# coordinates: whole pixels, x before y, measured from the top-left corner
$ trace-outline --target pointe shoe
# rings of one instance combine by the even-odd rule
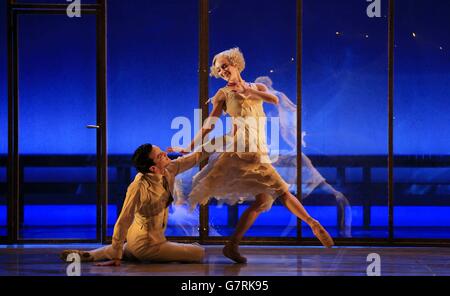
[[[332,248],[330,247],[334,246],[334,242],[330,235],[328,233],[319,222],[311,218],[311,222],[310,226],[314,234],[319,240],[322,244],[324,246],[327,248]]]
[[[94,260],[94,259],[90,254],[89,252],[77,250],[65,250],[60,254],[60,258],[64,261],[67,262],[67,258],[70,254],[75,253],[79,255],[80,257],[81,262],[93,262]]]
[[[223,255],[236,262],[237,263],[247,263],[247,258],[240,255],[240,254],[238,250],[238,243],[233,242],[229,242],[227,243],[226,243],[223,249]]]

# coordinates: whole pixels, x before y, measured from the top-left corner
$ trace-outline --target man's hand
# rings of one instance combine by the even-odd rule
[[[116,266],[116,267],[121,265],[121,260],[116,259],[114,260],[103,262],[96,263],[95,266]]]

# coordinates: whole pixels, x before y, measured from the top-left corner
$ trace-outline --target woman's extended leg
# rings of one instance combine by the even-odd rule
[[[314,234],[321,242],[324,246],[328,247],[332,247],[334,245],[334,241],[328,233],[322,226],[319,222],[312,218],[303,206],[297,199],[297,198],[288,191],[280,196],[280,199],[286,208],[293,213],[293,214],[306,223],[311,227]]]
[[[273,202],[273,198],[266,194],[260,194],[255,196],[256,200],[251,206],[244,211],[239,220],[235,230],[230,239],[225,245],[223,252],[225,256],[229,258],[238,263],[246,263],[247,259],[240,255],[238,248],[240,242],[247,231],[253,224],[257,217],[264,211],[270,208]]]

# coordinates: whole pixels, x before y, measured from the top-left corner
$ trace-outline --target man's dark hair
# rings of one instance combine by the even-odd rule
[[[137,171],[144,174],[150,172],[149,168],[155,164],[154,162],[149,156],[152,150],[152,144],[147,143],[147,144],[140,145],[135,151],[132,158],[132,161]]]

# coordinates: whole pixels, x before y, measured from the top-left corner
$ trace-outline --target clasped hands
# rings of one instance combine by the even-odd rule
[[[252,95],[255,94],[255,90],[252,88],[251,88],[249,84],[245,82],[241,82],[232,87],[232,91],[240,94],[247,98]]]

